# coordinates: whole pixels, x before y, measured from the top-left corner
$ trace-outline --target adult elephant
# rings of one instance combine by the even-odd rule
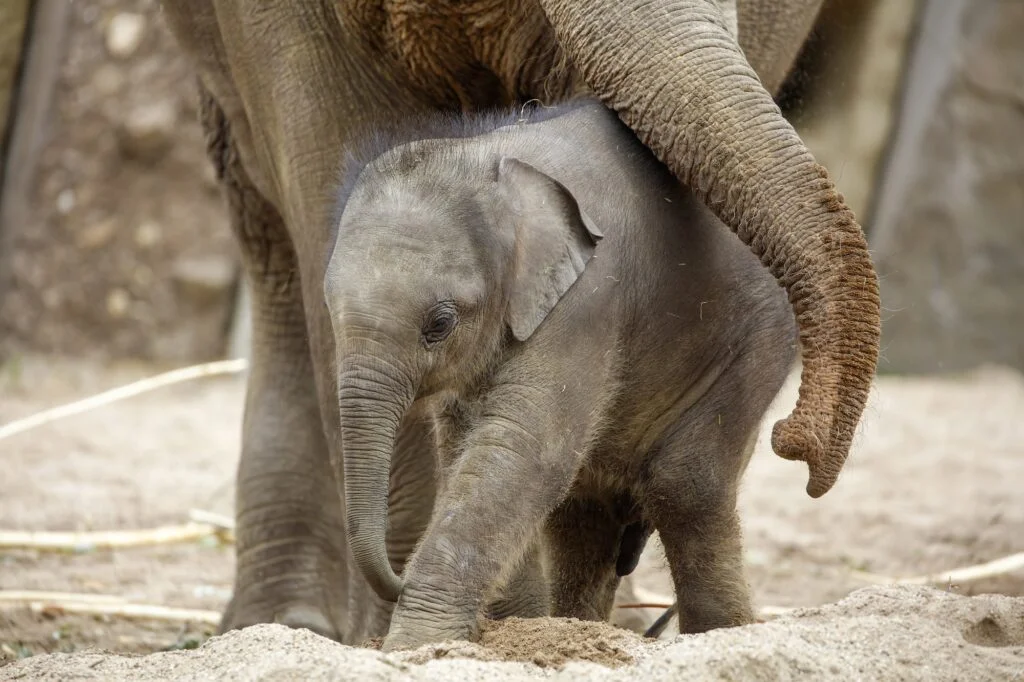
[[[332,231],[332,201],[345,148],[369,128],[432,110],[467,110],[530,100],[555,101],[586,91],[594,92],[756,253],[788,292],[800,329],[803,369],[800,397],[792,415],[775,426],[772,445],[780,456],[808,462],[810,496],[822,496],[839,476],[876,367],[880,324],[877,282],[861,230],[831,182],[771,100],[816,16],[821,0],[739,0],[704,0],[198,0],[165,0],[163,13],[197,68],[209,151],[225,190],[253,299],[253,347],[238,477],[236,590],[222,622],[222,630],[268,621],[306,627],[347,642],[386,631],[390,605],[374,595],[357,567],[372,561],[364,542],[346,546],[346,527],[364,539],[387,529],[365,527],[381,516],[345,502],[344,488],[360,478],[357,462],[346,471],[341,452],[335,356],[322,290]],[[404,422],[392,466],[388,554],[396,572],[417,540],[433,495],[432,461],[417,452],[428,437],[415,417]]]

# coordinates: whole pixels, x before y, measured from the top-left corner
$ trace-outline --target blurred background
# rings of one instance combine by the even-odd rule
[[[229,376],[183,383],[11,434],[10,424],[167,368],[247,355],[249,316],[236,253],[197,119],[193,75],[162,24],[157,0],[0,0],[0,512],[0,662],[37,653],[86,647],[139,652],[194,646],[210,634],[231,592],[235,552],[222,531],[231,525],[245,386],[239,362]],[[1024,196],[1024,0],[828,0],[779,102],[865,226],[881,280],[884,310],[881,371],[839,486],[819,501],[805,496],[806,468],[771,455],[768,432],[797,399],[794,375],[767,417],[740,496],[748,574],[759,608],[809,607],[837,600],[868,583],[912,575],[962,594],[1024,592]],[[634,578],[624,583],[619,601],[655,603],[672,599],[664,562],[653,539]],[[25,533],[126,532],[145,546],[108,549],[78,535],[43,548]],[[157,608],[125,616],[108,603],[96,617],[97,597],[200,610],[171,618]],[[940,572],[1008,557],[1015,563],[954,580]],[[615,621],[642,630],[660,611],[625,607]],[[224,525],[196,536],[193,511]],[[153,542],[151,528],[170,526],[176,539]]]
[[[0,0],[0,114],[2,174],[0,201],[0,359],[26,352],[186,363],[245,353],[246,320],[235,253],[196,119],[192,74],[161,23],[156,0]],[[885,311],[882,373],[955,372],[991,362],[1024,369],[1024,40],[1024,4],[1016,0],[828,0],[780,103],[834,179],[867,230],[882,281]]]

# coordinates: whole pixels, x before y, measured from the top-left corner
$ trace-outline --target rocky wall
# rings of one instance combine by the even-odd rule
[[[882,281],[883,333],[881,372],[954,372],[993,362],[1024,369],[1024,39],[1024,3],[1019,0],[927,0],[901,103],[901,112],[891,154],[878,183],[878,204],[869,236]]]
[[[218,189],[206,158],[196,108],[193,72],[163,25],[157,0],[75,0],[70,7],[65,47],[48,118],[45,137],[23,195],[4,196],[5,210],[20,202],[19,218],[4,225],[0,290],[0,350],[8,354],[27,350],[89,356],[146,358],[175,363],[208,359],[224,355],[237,275],[236,255]]]

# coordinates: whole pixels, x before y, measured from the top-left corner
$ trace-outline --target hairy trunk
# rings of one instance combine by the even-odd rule
[[[863,232],[827,175],[784,118],[746,60],[714,0],[609,0],[600,4],[578,0],[541,0],[562,45],[591,88],[694,193],[751,248],[787,291],[799,325],[803,366],[799,398],[792,415],[774,425],[772,444],[779,456],[806,461],[810,469],[807,493],[817,498],[832,488],[846,458],[876,368],[880,333],[880,305],[877,280]]]
[[[394,572],[389,561],[386,543],[390,465],[399,425],[403,416],[413,402],[414,386],[392,366],[376,358],[367,356],[347,356],[339,364],[339,403],[344,461],[344,480],[347,535],[352,555],[361,572],[380,597],[393,602],[397,600],[402,588],[401,580]]]

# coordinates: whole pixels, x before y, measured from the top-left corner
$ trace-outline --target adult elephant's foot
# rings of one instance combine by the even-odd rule
[[[317,485],[313,480],[305,483],[293,474],[277,471],[264,471],[264,475],[246,477],[239,490],[241,508],[236,531],[237,558],[233,597],[223,616],[219,630],[223,632],[260,623],[277,623],[296,628],[304,628],[340,642],[344,633],[342,619],[344,572],[341,549],[329,540],[333,536],[340,536],[343,531],[316,517],[317,511],[311,502],[319,497],[308,487]],[[243,472],[252,463],[243,453]],[[299,502],[301,489],[305,489],[308,502]]]
[[[298,629],[307,629],[321,636],[337,641],[341,641],[341,632],[331,621],[322,606],[311,604],[294,604],[286,606],[275,612],[264,609],[254,608],[251,604],[243,605],[240,609],[236,609],[234,599],[225,611],[218,630],[218,634],[262,623],[275,623]],[[248,617],[237,617],[236,613],[248,614]]]
[[[221,632],[259,623],[278,623],[293,627],[303,627],[340,642],[345,634],[346,570],[339,500],[327,462],[314,410],[299,410],[295,396],[284,396],[266,388],[261,376],[250,383],[237,488],[236,563],[233,598],[221,621]],[[289,413],[292,431],[268,417],[273,409]],[[253,376],[262,375],[262,367],[255,367]]]

